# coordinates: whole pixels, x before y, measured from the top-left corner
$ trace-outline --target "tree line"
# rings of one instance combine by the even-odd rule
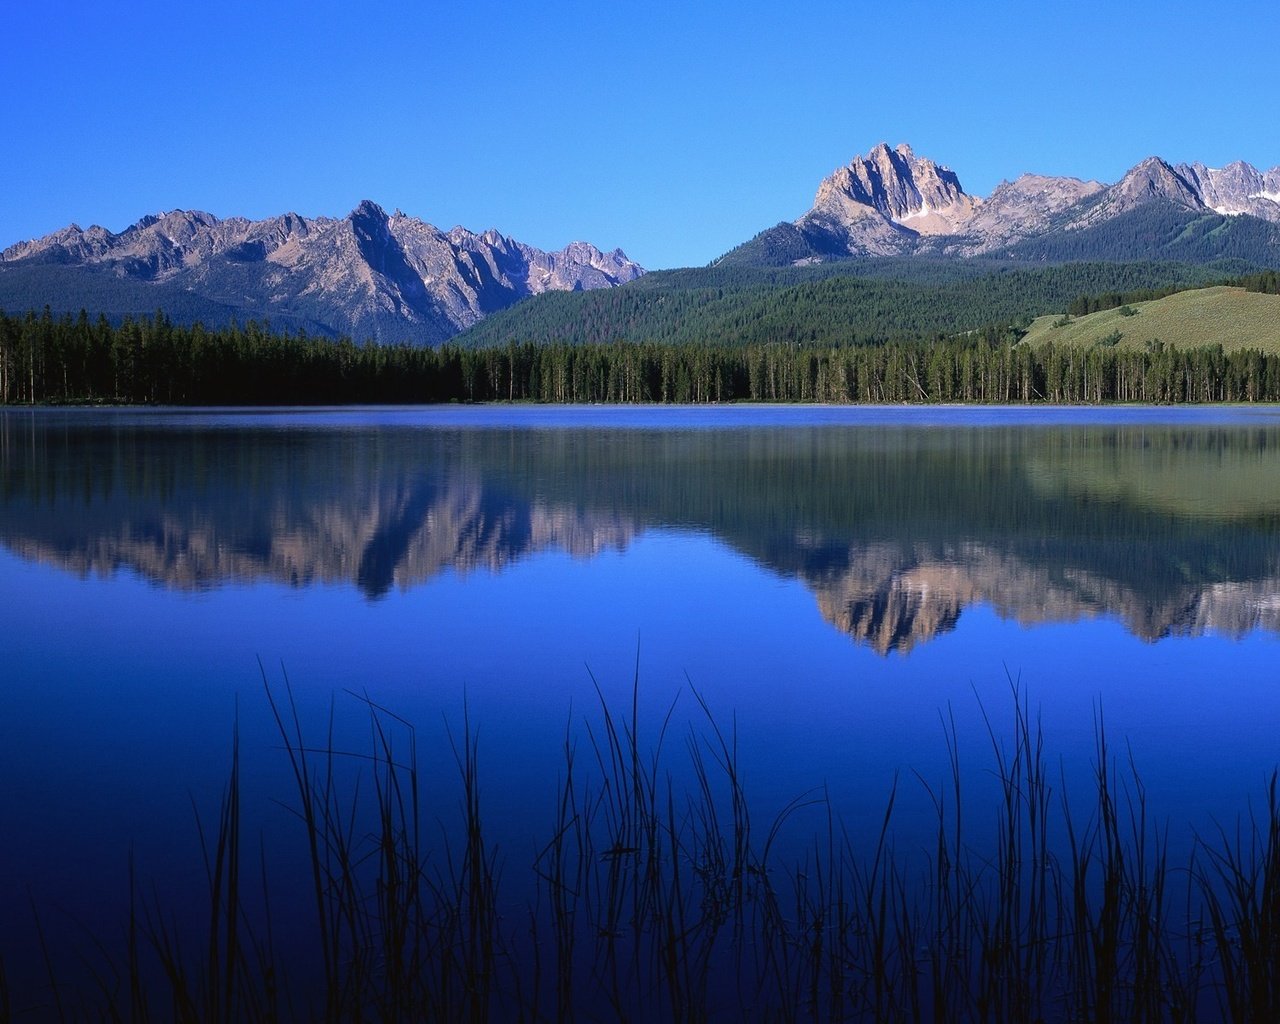
[[[1135,303],[1156,300],[1187,290],[1185,285],[1170,284],[1162,287],[1137,289],[1125,292],[1115,291],[1081,295],[1072,301],[1066,310],[1069,316],[1082,316]],[[1280,294],[1280,274],[1273,269],[1262,272],[1224,279],[1219,283],[1242,288],[1248,292],[1268,294]]]
[[[0,314],[0,402],[7,404],[123,403],[193,405],[491,402],[602,403],[826,402],[835,403],[1048,403],[1280,401],[1280,357],[1256,350],[1225,352],[1218,346],[1179,351],[1156,343],[1139,352],[1104,346],[1028,346],[1016,343],[1017,332],[998,328],[928,340],[856,344],[757,343],[743,346],[651,342],[516,344],[487,348],[389,346],[275,333],[255,323],[215,330],[175,325],[162,313],[113,326],[104,317],[55,317],[47,310],[18,317]]]
[[[1268,294],[1280,294],[1280,271],[1273,269],[1254,274],[1246,275],[1240,279],[1240,283],[1247,291]]]

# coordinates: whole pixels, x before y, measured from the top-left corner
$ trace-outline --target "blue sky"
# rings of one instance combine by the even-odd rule
[[[761,229],[805,212],[822,177],[880,141],[901,142],[955,170],[968,191],[985,196],[1003,178],[1029,171],[1113,180],[1148,154],[1218,165],[1240,158],[1267,169],[1280,163],[1276,76],[1280,5],[1268,3],[770,3],[390,2],[77,2],[17,0],[0,13],[0,105],[9,149],[0,165],[0,247],[77,222],[120,230],[147,212],[180,207],[255,218],[286,212],[342,216],[365,197],[441,226],[489,227],[547,249],[578,239],[626,252],[648,268],[704,264]]]

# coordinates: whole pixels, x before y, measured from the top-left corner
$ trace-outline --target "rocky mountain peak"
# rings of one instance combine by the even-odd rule
[[[1160,157],[1152,156],[1143,160],[1128,171],[1121,180],[1103,191],[1094,204],[1087,204],[1072,218],[1070,226],[1074,228],[1087,227],[1100,224],[1153,202],[1164,202],[1194,212],[1207,211],[1208,205],[1204,200],[1195,170],[1185,165],[1175,167]]]
[[[296,213],[291,212],[274,219],[272,225],[287,236],[298,235],[306,235],[309,231],[308,222]]]
[[[981,203],[965,193],[956,174],[947,167],[916,155],[906,142],[892,148],[884,141],[847,165],[836,170],[820,184],[812,209],[794,224],[802,234],[811,233],[853,254],[886,255],[909,251],[921,236],[952,235],[962,231]]]
[[[1196,191],[1203,205],[1217,213],[1229,216],[1247,214],[1271,221],[1280,221],[1280,167],[1264,173],[1244,161],[1235,161],[1220,168],[1211,168],[1200,162],[1178,165],[1175,169]]]
[[[215,227],[220,221],[212,215],[198,210],[173,210],[161,216],[152,226],[153,231],[173,244],[180,246],[190,244],[199,236],[207,233],[208,229]]]
[[[596,246],[584,241],[572,241],[560,251],[560,256],[578,259],[584,262],[596,264],[604,260],[606,256]]]
[[[1194,186],[1171,165],[1161,158],[1154,156],[1145,159],[1129,171],[1111,191],[1118,199],[1130,201],[1143,201],[1155,198],[1164,199],[1192,209],[1197,209],[1203,205]]]
[[[377,203],[368,199],[364,199],[353,209],[349,215],[350,220],[372,221],[385,223],[390,219],[384,209]]]
[[[916,156],[909,145],[903,143],[892,149],[883,141],[864,156],[839,169],[821,183],[811,212],[847,225],[876,215],[888,224],[918,235],[951,234],[959,230],[977,209],[978,202],[965,193],[955,173],[946,167]]]
[[[980,206],[966,227],[966,232],[976,236],[978,249],[996,244],[1011,244],[1045,230],[1053,218],[1084,200],[1103,191],[1105,186],[1095,181],[1083,181],[1077,178],[1024,174],[1011,181],[1002,181]]]

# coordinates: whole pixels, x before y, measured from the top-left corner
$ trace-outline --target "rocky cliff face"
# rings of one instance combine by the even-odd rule
[[[1239,160],[1220,169],[1207,168],[1202,162],[1178,165],[1177,170],[1193,189],[1202,204],[1217,213],[1228,216],[1246,214],[1280,224],[1280,166],[1264,173]]]
[[[1204,210],[1205,206],[1193,185],[1176,169],[1158,157],[1149,157],[1127,172],[1121,180],[1101,193],[1099,200],[1069,218],[1068,226],[1074,228],[1102,222],[1155,201],[1161,201],[1193,211]]]
[[[973,215],[978,203],[963,191],[954,172],[925,158],[917,158],[908,145],[902,144],[892,150],[882,142],[865,157],[858,158],[826,179],[819,188],[813,209],[846,209],[850,203],[871,207],[886,218],[919,234],[951,234]]]
[[[54,264],[104,271],[116,277],[180,288],[250,317],[310,322],[331,333],[378,340],[438,344],[489,314],[527,296],[547,291],[612,287],[644,273],[619,249],[607,254],[582,241],[550,254],[490,230],[478,235],[458,226],[447,232],[397,211],[390,216],[374,202],[364,201],[345,218],[304,218],[292,213],[257,222],[241,218],[220,219],[199,211],[178,211],[146,217],[116,235],[96,225],[85,230],[73,225],[40,239],[13,245],[0,254],[0,267]]]
[[[892,149],[882,142],[868,154],[839,169],[821,183],[812,209],[796,223],[802,229],[846,238],[849,245],[870,254],[889,254],[907,250],[919,235],[950,235],[971,219],[979,203],[964,192],[954,172],[925,158],[918,158],[906,143]]]
[[[977,249],[1007,244],[1044,232],[1058,215],[1106,189],[1101,183],[1066,177],[1025,174],[1010,182],[1002,182],[985,201],[979,203],[965,229],[978,237]]]

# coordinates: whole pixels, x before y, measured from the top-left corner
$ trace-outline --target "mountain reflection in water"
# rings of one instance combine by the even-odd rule
[[[723,430],[419,426],[322,428],[206,425],[196,416],[169,422],[89,414],[0,416],[0,542],[23,557],[85,575],[131,571],[161,586],[188,590],[264,580],[299,588],[319,583],[353,585],[373,600],[448,572],[493,571],[550,548],[588,559],[605,550],[623,551],[640,531],[676,528],[711,535],[777,576],[802,580],[832,626],[880,652],[903,651],[953,629],[967,605],[984,604],[1024,625],[1114,615],[1137,637],[1280,629],[1280,428],[1188,425],[915,427],[910,425],[745,427]]]

